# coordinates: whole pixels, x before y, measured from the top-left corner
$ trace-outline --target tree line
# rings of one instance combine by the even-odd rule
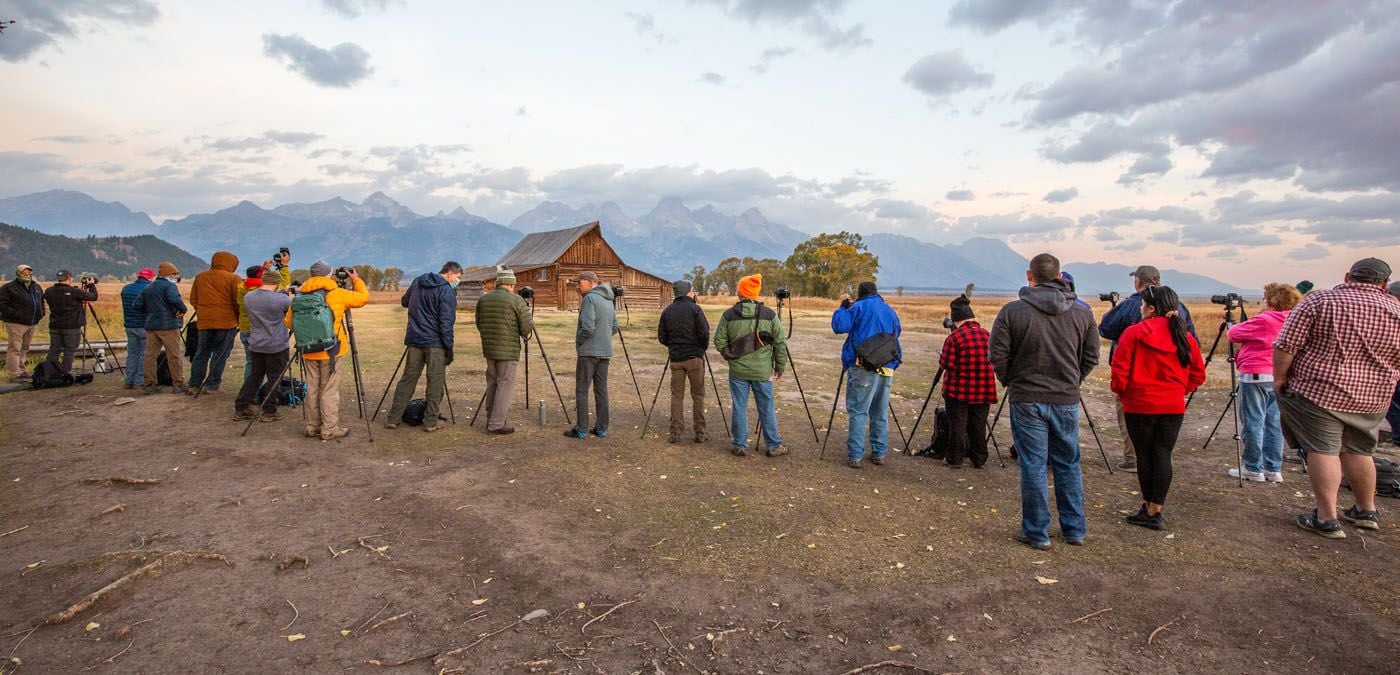
[[[835,234],[820,234],[797,245],[791,255],[781,261],[773,258],[731,257],[721,260],[712,270],[698,265],[684,275],[700,295],[734,295],[739,278],[757,273],[763,275],[765,294],[783,287],[800,296],[834,298],[846,294],[855,295],[857,285],[862,281],[875,279],[879,269],[878,257],[869,251],[860,234],[842,231]]]

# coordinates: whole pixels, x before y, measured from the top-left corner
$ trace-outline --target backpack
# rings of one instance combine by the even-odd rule
[[[896,336],[890,333],[878,333],[867,338],[855,346],[856,360],[856,365],[868,371],[877,371],[900,358],[902,351]]]
[[[424,421],[426,410],[426,403],[424,399],[413,399],[408,404],[405,409],[402,419],[404,423],[410,426],[421,426]]]
[[[32,385],[34,389],[59,388],[71,386],[76,382],[71,374],[63,372],[57,364],[47,360],[40,363],[35,369],[32,375]]]
[[[304,354],[325,352],[334,357],[339,350],[339,344],[335,329],[334,313],[327,301],[328,289],[298,294],[292,301],[290,308],[292,319],[292,331],[295,337],[295,347],[298,353]]]
[[[275,403],[279,405],[293,407],[299,406],[304,400],[307,392],[306,383],[289,376],[283,376],[275,388],[273,395]],[[265,382],[259,386],[255,400],[258,404],[263,402],[267,395],[267,387]]]
[[[173,378],[170,370],[168,357],[163,349],[157,356],[156,365],[156,377],[157,385],[162,386],[173,386]]]
[[[945,407],[939,406],[935,408],[934,419],[934,430],[930,445],[919,451],[916,455],[941,459],[945,456],[950,444],[951,428],[947,411]]]
[[[1381,457],[1375,457],[1377,485],[1376,490],[1378,496],[1400,499],[1400,463]]]
[[[183,336],[184,344],[184,352],[186,360],[192,362],[197,350],[199,329],[197,320],[192,320],[186,324]]]

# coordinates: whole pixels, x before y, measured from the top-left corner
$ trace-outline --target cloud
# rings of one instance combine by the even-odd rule
[[[1138,157],[1126,172],[1121,174],[1117,182],[1123,185],[1131,185],[1139,183],[1149,176],[1159,176],[1168,172],[1173,166],[1172,161],[1165,155],[1157,155],[1148,154]]]
[[[766,74],[774,62],[793,54],[796,50],[790,47],[773,47],[764,50],[760,55],[757,63],[749,68],[754,72],[760,74]]]
[[[280,62],[286,62],[288,70],[298,73],[318,86],[347,88],[368,77],[374,70],[368,65],[369,53],[354,43],[342,43],[329,49],[317,47],[298,35],[282,35],[270,33],[263,35],[265,55]]]
[[[0,17],[18,21],[13,25],[7,26],[0,40],[0,59],[12,62],[24,61],[45,47],[76,38],[80,32],[98,30],[108,23],[126,26],[149,26],[161,15],[155,3],[149,0],[6,0],[0,3]]]
[[[958,218],[954,230],[964,237],[983,236],[996,238],[1001,237],[1022,241],[1045,241],[1063,239],[1065,234],[1073,229],[1074,223],[1070,218],[1046,216],[1038,214],[1006,213],[1004,214],[975,215]]]
[[[915,62],[902,77],[903,81],[915,89],[931,97],[940,98],[968,89],[991,86],[994,78],[991,74],[979,71],[966,61],[961,51],[955,49],[926,55]]]
[[[383,11],[388,9],[389,0],[322,0],[322,4],[328,9],[347,18],[356,18],[368,11],[376,10]]]
[[[84,144],[90,142],[87,137],[79,135],[56,135],[52,136],[45,136],[32,139],[32,142],[46,142],[68,144]]]
[[[1237,248],[1231,246],[1228,247],[1217,249],[1206,254],[1207,258],[1217,259],[1222,258],[1237,258],[1240,254]]]
[[[1075,187],[1069,187],[1050,191],[1044,196],[1043,201],[1050,203],[1064,203],[1072,200],[1079,196],[1079,190]]]
[[[951,201],[972,201],[976,198],[974,194],[971,190],[961,189],[947,191],[945,198]]]
[[[1294,223],[1295,232],[1314,235],[1320,242],[1364,246],[1394,246],[1397,240],[1396,233],[1400,231],[1400,193],[1386,192],[1351,196],[1340,199],[1292,195],[1274,200],[1260,200],[1252,191],[1245,191],[1217,199],[1213,210],[1217,222],[1229,224]]]
[[[726,81],[725,77],[717,73],[711,72],[705,72],[698,77],[697,82],[719,86],[725,85]]]
[[[1330,256],[1330,251],[1324,247],[1315,243],[1311,243],[1294,249],[1286,253],[1284,257],[1292,260],[1305,261],[1319,260]]]
[[[204,147],[211,150],[222,152],[230,152],[267,149],[280,145],[292,147],[301,147],[323,138],[322,134],[311,132],[289,132],[274,130],[268,130],[259,136],[251,137],[206,139]]]
[[[1056,3],[1052,0],[960,0],[949,9],[949,25],[967,25],[988,34],[997,32],[1022,20],[1042,17],[1051,10]]]
[[[865,35],[864,25],[859,23],[843,28],[833,20],[845,7],[847,0],[691,0],[692,4],[706,5],[716,7],[732,18],[745,21],[754,26],[764,24],[795,27],[814,38],[821,47],[829,51],[846,51],[871,45],[872,41]]]
[[[623,14],[633,21],[636,32],[639,36],[652,40],[658,45],[674,42],[670,37],[657,29],[654,16],[650,13],[640,13],[628,11]]]

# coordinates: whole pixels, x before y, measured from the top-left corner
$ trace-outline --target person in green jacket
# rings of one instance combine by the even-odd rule
[[[773,381],[782,377],[788,365],[788,357],[782,323],[775,311],[757,302],[761,290],[762,278],[759,273],[741,278],[736,286],[741,300],[722,314],[714,338],[715,347],[728,363],[732,410],[731,415],[732,453],[737,456],[746,456],[748,447],[747,408],[749,393],[753,394],[769,458],[788,453],[779,435],[773,395]]]
[[[581,297],[576,339],[577,357],[575,373],[577,424],[564,432],[565,437],[584,439],[590,433],[601,438],[606,436],[609,420],[609,408],[607,384],[608,369],[612,355],[612,335],[619,332],[614,303],[615,294],[608,285],[601,282],[597,274],[586,270],[573,280]],[[597,420],[594,426],[589,428],[588,396],[590,385],[593,390]]]
[[[512,270],[502,267],[498,269],[495,289],[479,298],[475,310],[475,324],[480,335],[483,354],[486,360],[486,386],[482,408],[488,412],[487,429],[489,433],[501,435],[514,433],[514,427],[506,424],[506,417],[511,401],[522,342],[532,335],[533,325],[528,304],[515,292],[516,278]]]

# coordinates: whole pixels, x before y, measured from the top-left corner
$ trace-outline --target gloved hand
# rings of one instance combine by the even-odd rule
[[[444,366],[450,366],[454,359],[454,354],[453,350],[445,350],[444,359]]]
[[[849,295],[843,295],[841,299],[841,303],[840,305],[842,309],[849,309],[853,305],[853,301]]]

